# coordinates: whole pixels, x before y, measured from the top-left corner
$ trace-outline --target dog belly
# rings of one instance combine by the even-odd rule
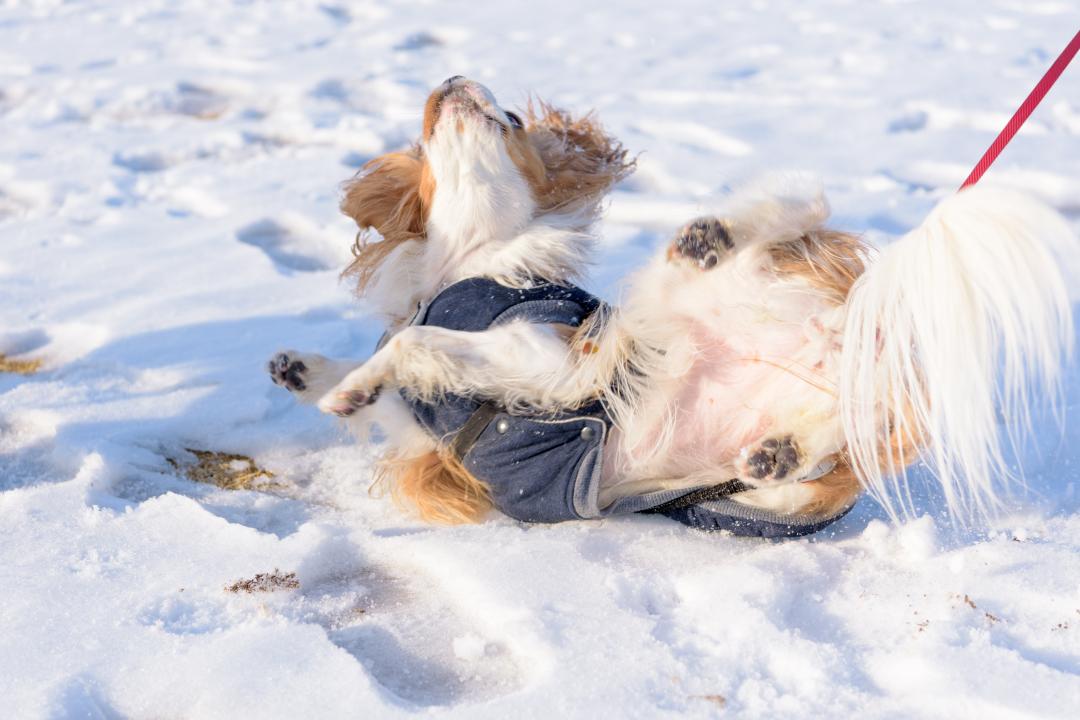
[[[668,464],[672,472],[692,473],[700,470],[719,469],[732,464],[744,448],[763,439],[782,418],[776,417],[779,409],[769,402],[777,382],[783,380],[771,367],[759,365],[755,360],[741,360],[726,365],[721,372],[709,372],[713,368],[701,367],[699,377],[691,378],[677,399],[677,407]]]
[[[737,477],[736,462],[746,449],[777,433],[805,439],[810,452],[835,444],[838,431],[834,395],[827,390],[834,385],[830,375],[835,366],[829,353],[796,325],[787,332],[772,330],[769,337],[737,345],[722,337],[696,330],[687,371],[678,378],[674,391],[668,390],[665,398],[653,398],[643,404],[658,410],[642,412],[642,426],[614,433],[608,445],[601,484],[602,496],[611,500],[632,494],[718,482]]]

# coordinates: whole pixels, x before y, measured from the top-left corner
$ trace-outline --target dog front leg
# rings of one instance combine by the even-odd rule
[[[517,322],[484,331],[468,332],[429,326],[411,326],[396,335],[365,364],[351,371],[319,401],[320,410],[340,416],[349,416],[375,400],[384,387],[399,387],[417,398],[432,399],[444,394],[456,394],[497,400],[506,406],[551,407],[574,403],[578,394],[575,371],[565,340],[552,327],[525,322]]]
[[[301,403],[314,404],[354,369],[359,365],[356,361],[341,361],[333,360],[317,354],[301,353],[294,350],[284,350],[275,354],[268,363],[267,369],[272,381],[290,391]]]

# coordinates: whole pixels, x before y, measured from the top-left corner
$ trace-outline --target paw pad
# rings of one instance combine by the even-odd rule
[[[780,480],[786,477],[800,465],[800,452],[791,435],[781,438],[769,438],[762,442],[750,455],[747,461],[749,473],[754,479],[760,480],[771,479]]]
[[[379,397],[381,388],[376,388],[369,393],[361,390],[351,390],[338,393],[333,402],[328,405],[325,410],[340,417],[349,417],[361,408],[373,404]]]
[[[274,383],[285,387],[292,392],[302,391],[307,388],[303,376],[307,369],[306,365],[301,361],[292,359],[287,353],[278,353],[268,362],[268,371]]]
[[[682,258],[692,261],[703,270],[710,270],[719,264],[722,255],[734,249],[734,244],[727,229],[720,220],[714,217],[703,217],[692,221],[679,232],[669,251],[669,258]]]

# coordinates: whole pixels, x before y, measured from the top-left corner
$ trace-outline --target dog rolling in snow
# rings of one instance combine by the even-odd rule
[[[1068,294],[1050,249],[1075,242],[1062,218],[1029,198],[997,191],[973,188],[943,202],[922,225],[872,258],[857,237],[825,228],[829,209],[819,184],[801,175],[774,176],[732,197],[719,214],[690,221],[658,256],[630,279],[619,308],[608,307],[573,285],[586,262],[601,198],[632,167],[620,146],[589,119],[577,121],[545,105],[522,121],[477,84],[455,76],[434,91],[426,104],[422,140],[413,151],[376,158],[347,188],[343,210],[383,239],[361,246],[350,272],[387,322],[388,332],[374,355],[361,365],[286,350],[269,362],[274,381],[361,429],[377,423],[388,437],[378,479],[428,520],[477,520],[491,505],[520,520],[548,522],[635,512],[658,512],[698,528],[764,536],[798,535],[817,530],[844,514],[866,488],[892,512],[906,465],[922,458],[940,481],[950,510],[960,514],[994,509],[1006,472],[997,417],[1022,418],[1035,388],[1052,391],[1073,338]]]

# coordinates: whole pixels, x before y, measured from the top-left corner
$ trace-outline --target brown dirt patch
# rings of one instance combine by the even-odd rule
[[[24,375],[31,375],[36,373],[40,370],[43,363],[42,359],[10,359],[0,352],[0,373],[10,373]]]
[[[191,481],[212,485],[227,490],[271,490],[280,488],[280,483],[275,482],[273,473],[258,466],[252,457],[232,453],[184,448],[197,459],[194,463],[176,458],[166,457],[167,462]]]
[[[276,569],[269,573],[259,573],[252,578],[239,580],[225,587],[226,592],[237,593],[247,593],[284,591],[299,589],[300,585],[295,572],[283,573]]]

